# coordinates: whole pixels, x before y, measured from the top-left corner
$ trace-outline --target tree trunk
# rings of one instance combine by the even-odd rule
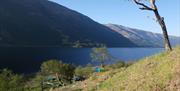
[[[101,68],[104,68],[104,61],[101,61]]]
[[[169,39],[167,30],[163,17],[160,16],[158,10],[156,9],[154,10],[153,10],[157,19],[157,20],[161,27],[163,32],[164,40],[164,46],[166,50],[171,51],[172,51],[172,49]]]

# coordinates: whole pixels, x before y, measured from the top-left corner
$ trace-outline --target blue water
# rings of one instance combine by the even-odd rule
[[[63,62],[76,64],[77,65],[85,65],[89,63],[93,63],[91,61],[90,55],[91,49],[89,48],[67,48],[49,47],[0,47],[0,68],[7,68],[11,69],[16,72],[21,73],[26,73],[37,72],[40,68],[40,64],[44,61],[51,59],[55,59],[62,60]],[[161,48],[108,48],[108,49],[111,54],[111,55],[120,60],[125,61],[134,61],[149,56],[156,54],[164,50]]]
[[[151,56],[158,53],[162,52],[164,49],[162,48],[109,48],[109,52],[114,56],[120,59],[120,60],[127,61],[133,61],[141,59],[146,57]]]

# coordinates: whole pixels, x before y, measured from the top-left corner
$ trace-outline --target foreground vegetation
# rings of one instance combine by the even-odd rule
[[[180,89],[180,47],[177,48],[173,50],[175,51],[170,52],[166,52],[150,57],[143,59],[124,70],[122,71],[117,72],[113,77],[103,82],[100,86],[99,91],[179,91]]]
[[[140,60],[135,63],[129,63],[119,62],[112,65],[108,65],[104,66],[102,72],[96,72],[95,67],[89,64],[89,65],[83,67],[81,66],[77,66],[70,64],[63,63],[59,60],[49,60],[42,63],[41,68],[39,72],[35,74],[25,75],[21,75],[15,74],[11,71],[7,69],[0,70],[0,91],[176,91],[180,90],[180,47],[176,47],[173,52],[164,52],[157,55]]]
[[[180,47],[176,47],[172,52],[166,52],[160,53],[160,54],[145,58],[127,67],[123,67],[116,69],[111,69],[108,71],[94,74],[88,79],[84,81],[76,83],[72,85],[61,88],[55,89],[55,91],[179,91],[180,89]]]

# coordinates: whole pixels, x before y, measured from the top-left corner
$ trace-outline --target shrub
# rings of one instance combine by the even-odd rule
[[[119,61],[114,64],[110,66],[114,69],[115,69],[123,67],[126,67],[126,63],[122,61]]]
[[[94,71],[92,67],[90,66],[83,67],[79,66],[75,69],[75,74],[76,76],[80,76],[88,78]]]
[[[0,71],[0,91],[24,91],[23,81],[23,77],[21,75],[13,74],[12,71],[11,71],[7,69],[4,69]]]
[[[34,74],[33,76],[27,78],[29,79],[26,80],[25,87],[26,91],[42,91],[43,87],[42,85],[43,77],[40,73],[36,73],[38,74]]]

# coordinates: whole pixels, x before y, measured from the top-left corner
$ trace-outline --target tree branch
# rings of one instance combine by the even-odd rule
[[[144,10],[153,10],[155,9],[151,8],[148,6],[144,4],[139,2],[140,1],[134,0],[134,2],[138,5],[143,6],[139,9]]]
[[[150,8],[141,7],[141,8],[138,9],[145,10],[154,10]]]
[[[155,0],[150,0],[151,5],[152,9],[156,10],[157,8],[155,4]]]

